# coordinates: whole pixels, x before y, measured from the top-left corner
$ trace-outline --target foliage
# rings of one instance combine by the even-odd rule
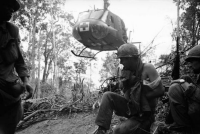
[[[75,66],[76,73],[80,74],[81,73],[85,74],[86,72],[87,66],[86,68],[87,64],[88,63],[84,62],[84,59],[80,59],[79,62],[74,62],[74,66]]]
[[[179,45],[180,65],[180,76],[186,74],[187,74],[193,78],[196,79],[196,77],[191,71],[191,70],[184,60],[188,51],[189,50],[193,47],[199,43],[200,36],[199,35],[200,12],[200,3],[195,0],[180,0],[180,11],[181,11],[179,23],[180,24],[179,31],[179,38],[180,36]],[[160,58],[159,68],[165,66],[165,68],[166,70],[162,72],[164,76],[169,76],[173,67],[174,59],[175,61],[176,51],[176,47],[174,46],[172,46],[172,50],[171,54],[167,55],[161,55]],[[174,28],[172,34],[172,38],[175,42],[177,39],[177,28]],[[174,0],[174,1],[177,5],[178,0]]]
[[[110,54],[108,53],[106,53],[106,56],[104,60],[103,61],[103,66],[101,70],[100,69],[101,80],[100,80],[101,82],[105,80],[107,78],[113,76],[117,76],[118,74],[117,75],[118,71],[119,61],[116,57],[116,55],[114,52]]]
[[[174,61],[170,59],[173,59],[168,57],[172,57],[170,54],[168,55],[160,55],[159,60],[160,60],[157,68],[161,69],[160,70],[160,75],[162,76],[166,76],[164,77],[170,76],[172,69],[171,70],[172,66],[172,61]]]
[[[166,92],[165,95],[164,95],[158,99],[157,107],[156,108],[155,119],[156,121],[165,122],[166,120],[166,118],[169,112],[169,107],[168,96]]]
[[[182,51],[184,52],[186,51],[197,44],[200,38],[199,35],[199,30],[200,12],[200,3],[195,0],[182,0],[184,1],[180,1],[180,7],[183,11],[181,15],[180,16],[180,25],[181,23],[180,30],[180,40]],[[177,36],[176,31],[177,29],[175,28],[173,33],[172,35],[173,39],[176,39]],[[176,2],[177,4],[177,0],[173,0]]]
[[[76,72],[78,69],[79,75],[86,72],[88,60],[77,61],[77,64],[84,65],[77,68],[76,64],[70,59],[72,57],[70,49],[80,50],[81,48],[78,42],[74,41],[72,37],[71,31],[75,21],[73,16],[69,13],[64,11],[63,8],[66,1],[64,0],[21,0],[21,7],[19,11],[14,14],[13,19],[14,23],[18,25],[22,34],[22,42],[27,43],[27,51],[23,51],[23,55],[31,71],[31,83],[36,83],[36,79],[35,75],[39,75],[43,71],[42,78],[42,83],[47,83],[51,76],[55,76],[58,80],[59,84],[58,84],[60,88],[66,84],[67,88],[69,88],[74,84],[71,84],[75,81],[77,73]],[[91,54],[93,53],[87,52],[85,54]],[[37,86],[38,82],[37,84],[32,87]],[[54,73],[55,67],[56,71]],[[41,67],[38,65],[41,64]]]
[[[74,65],[70,65],[68,60],[66,58],[62,57],[58,57],[58,62],[57,60],[58,67],[60,70],[61,75],[62,73],[62,77],[60,76],[59,78],[61,83],[62,81],[62,84],[59,84],[60,86],[64,84],[71,83],[72,83],[73,79],[72,81],[73,74],[76,72],[72,70],[73,66]]]
[[[47,83],[42,83],[41,86],[41,90],[42,94],[41,98],[44,98],[52,95],[56,93],[56,91],[55,87],[54,87],[51,85]]]

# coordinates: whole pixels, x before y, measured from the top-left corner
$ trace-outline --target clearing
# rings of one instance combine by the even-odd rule
[[[96,112],[92,111],[93,112],[81,113],[75,113],[69,116],[58,117],[58,119],[52,120],[48,120],[37,123],[32,125],[27,128],[16,133],[17,134],[91,134],[95,129],[95,123],[94,123],[96,115]]]

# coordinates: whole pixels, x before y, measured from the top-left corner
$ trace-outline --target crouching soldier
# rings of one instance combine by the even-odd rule
[[[200,81],[198,80],[197,79],[197,83],[192,83],[194,82],[189,83],[183,80],[175,80],[171,86],[170,87],[168,92],[170,103],[170,110],[174,123],[170,125],[169,129],[176,131],[182,132],[186,132],[190,134],[199,134],[200,132]],[[190,50],[186,59],[184,60],[190,64],[192,69],[193,69],[194,74],[199,74],[200,72],[200,45],[197,45]]]
[[[120,46],[118,50],[117,55],[120,60],[120,63],[124,66],[123,69],[122,77],[124,77],[124,83],[123,81],[124,88],[123,92],[126,95],[122,96],[116,93],[110,92],[105,92],[102,98],[101,104],[96,119],[95,123],[99,126],[97,130],[93,134],[105,134],[110,127],[113,111],[116,115],[121,116],[128,118],[128,119],[120,124],[114,128],[114,134],[128,134],[132,133],[137,134],[144,134],[148,133],[152,122],[154,122],[154,114],[157,102],[157,98],[164,94],[164,88],[162,85],[161,79],[158,73],[153,65],[149,63],[143,63],[140,56],[138,49],[134,45],[130,44],[125,44]]]

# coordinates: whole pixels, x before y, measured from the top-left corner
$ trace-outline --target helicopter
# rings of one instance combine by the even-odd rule
[[[98,9],[90,10],[79,13],[78,18],[73,28],[72,33],[73,37],[85,46],[85,48],[81,50],[79,54],[76,54],[73,50],[71,51],[75,56],[89,58],[94,58],[97,53],[104,51],[110,51],[117,50],[122,44],[127,43],[127,41],[128,37],[127,37],[125,25],[123,21],[120,17],[108,10],[108,6],[109,6],[108,0],[104,0],[104,9]],[[99,51],[93,56],[92,57],[88,56],[83,56],[82,53],[86,48]]]

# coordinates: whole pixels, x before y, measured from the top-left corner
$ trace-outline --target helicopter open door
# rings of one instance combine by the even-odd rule
[[[108,51],[117,50],[118,47],[127,42],[128,37],[127,36],[124,22],[121,18],[108,10],[100,9],[96,10],[91,10],[79,13],[78,19],[74,27],[73,28],[73,37],[85,46],[85,47],[79,54],[75,54],[75,52],[71,52],[77,56],[89,58],[86,56],[82,56],[81,53],[87,48],[94,50],[98,50],[99,52],[98,53],[102,51]]]

